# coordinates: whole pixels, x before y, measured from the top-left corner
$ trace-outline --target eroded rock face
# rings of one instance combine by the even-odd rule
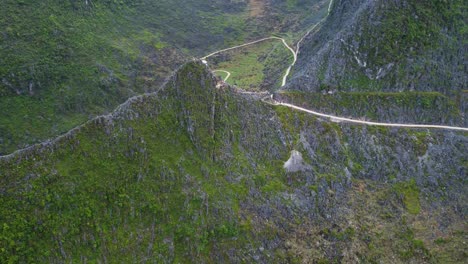
[[[292,152],[291,150],[291,155],[289,159],[284,163],[283,168],[288,172],[295,172],[307,170],[308,166],[304,164],[304,161],[302,155],[299,151],[293,150]]]

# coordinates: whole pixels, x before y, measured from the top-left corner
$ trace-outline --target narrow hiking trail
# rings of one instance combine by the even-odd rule
[[[239,45],[224,49],[216,51],[201,58],[202,62],[207,65],[208,63],[207,58],[211,57],[220,53],[252,45],[262,42],[270,40],[280,40],[286,48],[290,51],[293,56],[293,61],[289,66],[286,71],[285,75],[283,76],[282,83],[281,87],[285,86],[287,82],[287,78],[289,75],[292,68],[295,64],[297,61],[297,52],[288,44],[284,38],[276,37],[277,36],[273,36],[271,37],[263,38],[258,40]],[[314,24],[314,29],[317,25],[319,24],[315,25]],[[308,33],[308,35],[311,31],[311,29]]]
[[[363,125],[387,127],[406,128],[437,129],[441,129],[459,131],[468,132],[468,128],[451,126],[435,125],[413,124],[386,123],[367,121],[335,116],[314,111],[291,104],[280,102],[273,99],[273,94],[266,91],[260,92],[253,92],[247,91],[237,88],[235,92],[242,94],[264,96],[260,101],[273,106],[282,106],[308,113],[313,115],[330,119],[333,122],[344,122]],[[283,78],[282,87],[286,84],[290,71],[297,61],[298,54],[300,53],[300,45],[307,36],[327,19],[331,11],[334,0],[331,0],[328,9],[328,15],[310,28],[296,44],[296,50],[289,46],[284,38],[272,36],[232,47],[216,51],[205,56],[199,59],[206,65],[208,65],[207,58],[223,52],[255,44],[263,41],[272,40],[281,40],[283,44],[293,55],[293,60],[286,72]],[[40,143],[34,144],[28,147],[14,151],[15,152],[2,156],[0,154],[0,160],[6,160],[13,157],[17,154],[40,145],[44,146],[50,144],[68,136],[74,131],[79,130],[91,121],[91,120],[79,126],[78,126],[64,134]],[[231,74],[229,71],[223,70],[215,70],[212,72],[223,72],[228,75],[224,78],[224,83],[230,78]],[[96,118],[105,117],[110,117],[112,114],[96,117]],[[138,96],[128,99],[137,98]]]
[[[208,58],[220,53],[236,49],[248,46],[259,43],[265,41],[273,39],[275,37],[266,37],[268,38],[264,38],[250,42],[239,45],[224,49],[216,51],[205,56],[201,58],[200,59],[205,63]]]
[[[202,62],[207,65],[208,64],[207,59],[210,57],[220,53],[240,48],[256,44],[262,42],[270,40],[280,40],[287,49],[292,53],[293,57],[293,61],[289,66],[282,80],[282,84],[281,87],[285,86],[287,81],[287,77],[288,77],[292,68],[295,64],[297,60],[297,53],[292,47],[288,45],[285,39],[283,38],[272,36],[247,43],[220,50],[216,51],[201,58]]]
[[[360,120],[336,116],[326,114],[314,111],[290,104],[276,101],[273,99],[273,95],[266,92],[248,92],[241,89],[239,93],[257,95],[268,94],[262,101],[271,105],[278,106],[283,106],[287,107],[321,117],[327,118],[334,122],[344,122],[365,125],[387,127],[410,128],[442,129],[468,132],[468,128],[451,126],[436,125],[414,124],[385,123]],[[284,38],[276,37],[274,36],[265,38],[228,48],[216,51],[202,58],[201,59],[204,64],[208,65],[207,58],[226,51],[237,49],[269,40],[280,40],[283,44],[293,55],[293,61],[287,69],[283,77],[281,88],[286,85],[288,76],[289,76],[292,69],[296,64],[302,42],[318,27],[327,19],[331,12],[334,0],[331,0],[328,7],[328,12],[326,16],[316,24],[309,29],[296,44],[295,50],[288,44]],[[224,72],[229,75],[224,79],[225,83],[231,74],[227,71],[223,70],[215,70],[212,72]],[[271,102],[264,99],[271,99]]]
[[[280,40],[286,48],[290,51],[293,56],[293,61],[289,66],[286,71],[285,75],[283,76],[282,83],[281,87],[285,86],[287,81],[287,77],[288,77],[292,68],[295,64],[297,61],[297,52],[290,46],[288,44],[284,38],[282,38],[273,36],[271,37],[265,38],[254,41],[236,46],[217,51],[210,54],[206,56],[201,58],[201,59],[204,64],[208,64],[207,59],[210,57],[220,53],[240,48],[256,44],[262,42],[270,40]],[[220,71],[222,70],[216,70],[213,72]],[[317,26],[315,24],[314,28]]]
[[[213,70],[213,72],[222,72],[227,74],[227,75],[224,79],[223,81],[226,82],[229,78],[231,75],[232,74],[228,71],[224,70]]]
[[[313,31],[319,26],[327,19],[330,14],[334,0],[331,0],[328,7],[328,11],[326,16],[317,23],[310,28],[301,38],[297,43],[295,50],[290,46],[284,38],[273,36],[264,38],[250,42],[228,48],[216,51],[205,56],[199,59],[205,64],[208,65],[208,58],[220,53],[240,48],[256,44],[264,41],[271,40],[280,40],[287,49],[292,53],[293,57],[293,61],[288,67],[284,75],[283,75],[281,87],[285,86],[292,69],[295,65],[297,61],[298,55],[300,51],[300,46],[304,39],[309,36],[312,31]]]

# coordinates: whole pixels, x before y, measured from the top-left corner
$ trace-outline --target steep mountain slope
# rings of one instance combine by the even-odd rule
[[[186,65],[159,91],[130,99],[110,115],[99,117],[59,138],[0,159],[0,262],[100,262],[201,263],[324,263],[329,262],[456,263],[465,259],[467,194],[466,181],[468,140],[467,134],[436,130],[383,129],[333,123],[282,107],[275,107],[253,99],[228,86],[216,86],[218,82],[201,63],[192,62]]]
[[[421,124],[448,125],[466,127],[468,124],[463,114],[465,110],[454,100],[437,92],[401,92],[397,93],[387,92],[333,92],[333,94],[312,92],[288,91],[279,91],[275,96],[278,100],[291,103],[295,105],[325,113],[343,117],[388,123],[404,123]]]
[[[343,1],[339,0],[334,2],[330,16],[319,31],[305,40],[296,69],[295,79],[290,88],[318,92],[321,88],[336,89],[342,91],[437,91],[447,95],[457,95],[461,90],[466,89],[467,78],[466,59],[466,43],[467,31],[466,18],[467,6],[465,1],[459,0],[450,1],[436,0],[425,1],[407,0],[378,1],[360,0]]]
[[[466,106],[466,87],[468,73],[466,66],[466,45],[467,33],[466,19],[467,4],[462,0],[448,1],[436,0],[426,1],[404,0],[381,1],[355,0],[348,1],[336,0],[332,6],[330,15],[317,31],[312,33],[303,41],[292,76],[286,87],[280,92],[283,99],[292,102],[300,102],[309,107],[323,112],[383,122],[414,122],[423,123],[468,125]],[[294,93],[299,90],[306,93]]]
[[[25,145],[37,142],[64,132],[85,121],[91,116],[109,111],[133,95],[150,91],[159,86],[174,69],[193,56],[199,57],[216,48],[279,32],[298,32],[314,21],[315,17],[321,13],[313,8],[326,6],[321,1],[315,0],[307,4],[301,1],[282,1],[272,0],[262,1],[264,11],[254,16],[250,15],[251,1],[209,0],[140,0],[136,1],[82,0],[60,1],[4,0],[0,9],[0,112],[0,153],[8,153]]]

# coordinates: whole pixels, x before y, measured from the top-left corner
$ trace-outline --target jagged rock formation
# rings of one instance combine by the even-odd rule
[[[376,262],[460,262],[465,258],[467,194],[466,173],[467,134],[442,131],[374,128],[333,123],[282,107],[271,106],[237,93],[227,85],[216,88],[217,81],[201,63],[194,62],[183,66],[159,92],[133,98],[109,115],[97,118],[59,139],[0,159],[0,262],[134,262],[167,263],[171,262],[228,263],[255,262],[259,263]],[[291,151],[302,153],[301,170],[287,171],[283,167],[291,155]]]

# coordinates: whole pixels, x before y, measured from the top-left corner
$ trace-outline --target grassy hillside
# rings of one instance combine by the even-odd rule
[[[190,63],[182,68],[163,90],[157,93],[133,98],[109,115],[97,118],[57,139],[0,159],[0,263],[30,262],[121,262],[188,263],[192,262],[237,263],[251,262],[272,263],[394,262],[437,263],[459,262],[465,259],[466,224],[463,220],[463,212],[466,205],[466,134],[438,131],[374,128],[331,123],[282,107],[273,107],[236,94],[228,87],[215,88],[216,81],[202,64]],[[282,168],[294,149],[302,156],[294,167]]]
[[[293,60],[291,52],[284,46],[281,40],[273,39],[245,47],[224,52],[208,58],[208,62],[213,69],[218,69],[227,71],[232,73],[227,82],[246,90],[252,90],[256,91],[277,89],[280,85],[287,68]]]
[[[91,115],[111,109],[133,94],[144,91],[148,85],[160,83],[176,64],[182,60],[177,51],[167,47],[157,31],[144,30],[140,25],[132,24],[126,16],[136,7],[132,5],[89,1],[90,5],[84,5],[85,1],[6,1],[2,6],[0,23],[2,28],[0,75],[2,79],[0,87],[0,106],[3,113],[0,123],[1,153],[9,152],[26,143],[31,143],[66,131],[85,120]],[[148,69],[155,71],[150,78],[146,78]],[[171,61],[164,57],[175,55]]]
[[[249,10],[249,1],[207,0],[140,0],[136,1],[80,0],[62,1],[4,0],[0,12],[0,113],[0,154],[8,153],[27,144],[34,143],[64,132],[94,115],[107,112],[133,95],[156,89],[175,68],[192,56],[201,56],[213,50],[280,31],[296,32],[307,26],[317,14],[314,9],[319,1],[314,1],[307,6],[302,3],[265,1],[265,10],[259,17],[251,17]]]

